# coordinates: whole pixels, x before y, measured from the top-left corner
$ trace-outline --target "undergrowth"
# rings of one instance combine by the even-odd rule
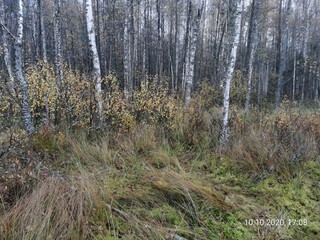
[[[126,128],[121,130],[84,128],[70,129],[56,128],[46,125],[29,137],[15,128],[8,129],[1,134],[0,197],[0,239],[111,239],[288,239],[320,239],[319,181],[320,173],[320,117],[317,111],[285,106],[274,112],[267,113],[257,111],[247,114],[236,108],[232,109],[230,117],[230,137],[227,148],[221,149],[218,141],[221,111],[210,107],[201,97],[192,102],[189,109],[181,109],[175,120],[172,111],[161,124],[161,110],[156,125],[147,109],[140,109],[139,118],[146,120],[132,124],[133,118],[125,122],[128,116],[115,114],[116,118],[124,118]],[[307,224],[285,226],[246,224],[248,219],[281,219],[286,222],[307,219]]]

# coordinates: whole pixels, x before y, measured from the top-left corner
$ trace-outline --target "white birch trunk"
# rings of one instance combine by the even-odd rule
[[[100,126],[103,122],[103,104],[102,100],[101,79],[101,74],[100,63],[97,49],[96,45],[95,36],[94,21],[93,17],[92,4],[92,0],[85,0],[86,6],[86,17],[87,27],[89,42],[90,49],[92,53],[93,69],[93,74],[95,85],[95,96],[97,104],[98,110],[99,124]]]
[[[131,44],[130,23],[130,16],[129,12],[131,12],[130,7],[129,0],[126,0],[126,2],[127,12],[125,17],[124,32],[123,42],[124,50],[124,56],[123,60],[124,68],[124,94],[127,100],[128,99],[129,99],[131,95],[132,91],[132,73],[131,68],[132,64],[131,62],[132,58],[131,49]]]
[[[189,43],[190,48],[187,54],[185,81],[185,88],[184,103],[187,107],[190,102],[191,95],[191,91],[193,86],[194,71],[195,61],[195,56],[197,45],[200,21],[203,8],[203,3],[201,0],[201,4],[197,9],[197,14],[194,21],[191,39],[190,44]]]
[[[63,72],[62,59],[61,38],[61,28],[60,24],[61,10],[61,4],[60,0],[54,0],[54,12],[55,10],[54,17],[54,36],[55,56],[55,69],[56,89],[55,110],[55,120],[56,124],[59,120],[60,122],[59,115],[59,108],[58,110],[60,95],[61,87],[61,83],[63,79]]]
[[[55,68],[56,75],[57,93],[59,96],[60,92],[60,88],[61,82],[63,78],[62,61],[61,39],[61,28],[60,24],[61,6],[61,1],[59,0],[55,0],[54,5],[55,9],[54,24],[54,33],[55,53],[55,61],[56,69]]]
[[[16,75],[20,86],[22,103],[21,105],[22,109],[21,109],[23,121],[25,126],[25,128],[28,133],[32,133],[34,130],[33,124],[32,123],[30,111],[28,97],[28,90],[26,81],[24,76],[23,65],[23,60],[22,55],[23,57],[22,49],[23,49],[22,45],[23,35],[23,0],[19,0],[18,3],[18,8],[17,21],[18,19],[17,28],[17,36],[15,42],[15,55],[16,71]]]
[[[183,98],[185,98],[186,82],[186,77],[187,67],[190,55],[190,45],[191,39],[190,41],[191,36],[190,35],[192,12],[192,1],[190,0],[187,1],[188,7],[186,7],[186,17],[185,32],[183,48],[182,67],[182,81],[181,86],[182,90]]]
[[[4,56],[4,60],[6,68],[8,73],[9,79],[9,89],[12,95],[14,96],[16,95],[15,92],[14,74],[13,74],[11,58],[9,49],[8,44],[8,37],[7,30],[5,27],[5,13],[3,3],[3,1],[0,1],[0,22],[2,29],[2,43]]]
[[[237,0],[237,7],[235,21],[235,27],[232,46],[229,62],[225,79],[224,89],[223,100],[223,107],[222,126],[220,138],[220,141],[221,145],[225,145],[226,142],[228,137],[228,127],[229,105],[229,100],[231,83],[232,77],[234,70],[237,54],[237,51],[240,38],[241,23],[242,7],[242,0]]]

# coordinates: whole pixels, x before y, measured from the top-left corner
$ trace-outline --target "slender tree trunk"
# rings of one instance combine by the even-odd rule
[[[231,83],[232,77],[234,70],[237,54],[237,51],[240,38],[241,21],[242,9],[242,0],[237,0],[237,5],[235,21],[235,28],[233,37],[231,53],[230,54],[229,63],[226,74],[224,87],[223,102],[223,108],[222,127],[221,131],[220,140],[221,145],[225,145],[226,142],[228,137],[228,127],[229,105],[229,100]]]
[[[184,41],[183,52],[182,63],[181,68],[182,66],[182,90],[183,96],[185,96],[185,92],[186,76],[186,67],[187,63],[189,60],[188,55],[189,57],[189,52],[188,52],[190,49],[189,44],[190,46],[189,35],[190,27],[190,23],[192,15],[192,1],[190,0],[188,0],[187,15],[186,27],[186,31]]]
[[[222,27],[222,31],[219,43],[217,52],[215,62],[216,60],[215,76],[217,80],[219,74],[219,81],[221,81],[221,76],[220,78],[219,70],[221,70],[221,62],[223,61],[221,55],[221,54],[223,51],[223,42],[225,34],[225,33],[227,30],[227,20],[225,20],[223,25]],[[216,80],[215,82],[217,82]]]
[[[179,62],[180,44],[179,37],[180,33],[179,28],[180,30],[179,23],[179,19],[178,8],[179,0],[176,0],[175,3],[175,37],[174,35],[175,41],[175,60],[174,58],[175,63],[175,67],[174,71],[175,73],[174,90],[176,91],[178,90],[179,74]]]
[[[158,83],[160,79],[160,78],[163,74],[163,48],[162,44],[163,34],[162,20],[163,17],[161,13],[161,4],[159,0],[156,0],[156,4],[157,20],[157,70],[156,72],[158,76]]]
[[[49,81],[48,80],[48,69],[47,63],[48,63],[47,59],[46,40],[46,33],[43,16],[43,7],[42,2],[44,0],[39,0],[37,1],[38,5],[38,12],[39,26],[40,30],[39,35],[41,46],[41,54],[44,65],[45,76],[45,82]],[[48,99],[47,94],[45,92],[44,99],[46,113],[46,117],[49,122],[50,114]]]
[[[212,64],[211,77],[210,79],[212,84],[214,84],[216,82],[217,78],[217,64],[218,66],[217,51],[218,46],[217,42],[219,33],[220,17],[220,7],[221,1],[219,1],[217,9],[215,12],[214,18],[215,20],[215,26],[213,32],[212,30],[212,35],[214,32],[213,49],[212,53],[213,59]]]
[[[123,40],[124,52],[123,64],[124,66],[124,94],[127,99],[130,99],[132,94],[133,85],[132,66],[132,53],[133,55],[132,48],[132,40],[133,42],[131,30],[132,25],[130,20],[131,18],[132,11],[131,10],[131,3],[127,0],[126,3],[126,12],[125,19]]]
[[[314,85],[314,100],[317,101],[319,97],[319,74],[320,76],[319,72],[319,68],[316,75],[315,74]]]
[[[245,112],[249,112],[250,105],[251,91],[252,89],[251,84],[252,80],[253,66],[253,62],[255,53],[256,45],[255,41],[254,39],[252,46],[252,48],[250,52],[249,61],[249,65],[247,77],[246,94],[245,108]]]
[[[37,41],[38,39],[37,35],[38,35],[37,31],[36,22],[36,13],[38,5],[36,1],[37,0],[29,0],[30,2],[30,13],[29,13],[31,16],[32,34],[32,41],[31,45],[33,49],[34,50],[30,52],[35,56],[32,56],[33,60],[34,58],[33,62],[35,62],[38,60],[39,56],[39,45]]]
[[[303,4],[305,11],[305,20],[304,18],[305,24],[305,31],[303,45],[303,72],[302,81],[301,98],[302,102],[305,98],[305,91],[306,77],[308,73],[308,64],[309,60],[308,51],[309,33],[310,24],[309,23],[309,0],[304,0]]]
[[[96,21],[97,25],[96,29],[96,42],[98,55],[100,62],[99,60],[101,72],[101,75],[104,75],[104,71],[101,71],[104,69],[101,67],[102,63],[101,65],[102,58],[103,59],[101,50],[102,46],[101,41],[101,33],[100,22],[101,24],[100,15],[101,8],[100,4],[100,0],[96,0],[96,10],[97,8],[96,15]]]
[[[40,34],[41,49],[42,57],[44,62],[47,63],[47,58],[46,41],[46,32],[44,23],[43,12],[43,8],[42,1],[44,0],[38,0],[39,16]]]
[[[129,30],[130,29],[129,33],[130,39],[129,44],[130,42],[130,73],[131,77],[130,86],[131,90],[130,95],[132,95],[134,89],[135,83],[135,70],[134,72],[136,61],[135,63],[136,57],[135,51],[136,47],[136,34],[135,29],[136,29],[135,25],[134,6],[134,0],[130,0],[130,26]]]
[[[55,112],[55,121],[57,124],[60,120],[59,113],[59,103],[61,87],[61,83],[63,79],[63,70],[61,42],[61,25],[60,21],[61,15],[61,1],[59,0],[54,0],[54,9],[55,13],[54,18],[54,36],[55,56],[55,69],[56,89]]]
[[[23,41],[23,23],[24,17],[23,12],[24,14],[23,8],[24,4],[23,0],[18,0],[18,8],[17,21],[18,19],[17,28],[17,36],[15,42],[15,53],[16,75],[20,86],[21,98],[22,102],[21,107],[22,105],[21,113],[22,111],[22,116],[26,131],[31,134],[34,130],[34,127],[32,122],[28,98],[28,89],[26,81],[24,76],[23,65],[23,49],[22,43]]]
[[[173,62],[174,56],[174,48],[173,43],[174,39],[173,32],[173,24],[174,22],[173,11],[170,12],[170,17],[168,25],[169,25],[169,43],[167,48],[169,60],[169,67],[170,79],[169,88],[170,92],[173,92],[174,86],[174,60]]]
[[[44,62],[47,62],[47,57],[46,40],[46,31],[44,21],[44,13],[43,4],[43,0],[37,0],[38,10],[39,31],[39,42],[41,46],[40,50],[40,54]]]
[[[187,57],[186,70],[185,81],[184,79],[185,85],[185,89],[184,102],[185,106],[188,106],[191,96],[191,92],[193,85],[194,75],[195,59],[195,55],[197,47],[197,44],[199,29],[200,22],[203,9],[203,1],[201,1],[201,5],[197,7],[197,12],[193,26],[192,34],[189,46],[190,49],[189,49]]]
[[[143,6],[144,10],[143,11],[144,15],[143,22],[143,42],[142,59],[142,78],[145,83],[147,76],[147,54],[148,56],[147,47],[147,39],[148,31],[147,33],[148,21],[148,1],[146,0],[144,1],[143,2]]]
[[[319,94],[320,80],[320,48],[318,48],[318,62],[317,66],[318,64],[317,69],[318,67],[317,73],[315,77],[315,90],[314,99],[316,102],[319,98]],[[319,30],[319,27],[318,28]]]
[[[251,8],[250,23],[249,31],[248,36],[248,42],[246,58],[246,68],[247,76],[246,95],[245,108],[245,112],[248,112],[250,107],[251,89],[252,76],[253,68],[253,61],[254,59],[257,41],[256,36],[257,32],[257,19],[258,13],[257,15],[259,0],[258,1],[256,6],[256,0],[252,0]]]
[[[296,78],[296,69],[297,61],[296,50],[294,47],[294,62],[293,71],[292,86],[292,101],[295,101],[295,94]]]
[[[287,4],[287,8],[286,12],[284,25],[285,29],[283,35],[280,31],[280,37],[281,41],[280,48],[280,58],[279,67],[278,80],[276,89],[275,100],[275,106],[277,109],[280,105],[282,88],[283,88],[283,83],[284,73],[286,66],[286,53],[288,41],[288,28],[289,28],[288,24],[288,20],[290,13],[291,4],[291,0],[289,0]]]
[[[96,44],[95,35],[94,23],[92,5],[92,0],[85,0],[86,2],[86,19],[88,36],[89,42],[89,46],[92,54],[93,72],[92,72],[94,80],[95,88],[95,97],[97,104],[98,115],[99,121],[99,125],[101,126],[103,122],[103,104],[102,100],[101,79],[101,75],[100,62]]]
[[[2,29],[2,43],[4,56],[4,60],[5,66],[7,70],[9,79],[9,84],[8,82],[10,93],[14,96],[16,95],[15,90],[14,74],[12,68],[12,64],[11,59],[8,42],[8,35],[5,20],[5,13],[3,3],[3,1],[0,1],[0,26]]]

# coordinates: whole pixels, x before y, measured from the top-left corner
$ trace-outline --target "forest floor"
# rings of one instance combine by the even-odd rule
[[[252,239],[320,239],[320,162],[319,155],[320,123],[319,112],[313,111],[306,113],[295,109],[266,114],[246,119],[233,114],[230,139],[226,148],[222,149],[211,139],[217,136],[217,130],[209,131],[205,128],[192,131],[181,126],[172,133],[164,133],[159,126],[142,124],[129,132],[123,133],[114,133],[98,130],[66,130],[46,128],[40,129],[29,138],[23,137],[24,133],[16,129],[3,133],[1,137],[2,149],[0,167],[0,239],[14,240],[19,239],[98,239],[102,240],[131,239],[225,239],[229,240]]]

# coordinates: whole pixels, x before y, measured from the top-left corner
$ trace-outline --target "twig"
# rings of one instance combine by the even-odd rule
[[[0,24],[5,31],[16,41],[17,41],[17,37],[13,35],[10,31],[5,25],[5,23],[4,25],[1,21]]]

